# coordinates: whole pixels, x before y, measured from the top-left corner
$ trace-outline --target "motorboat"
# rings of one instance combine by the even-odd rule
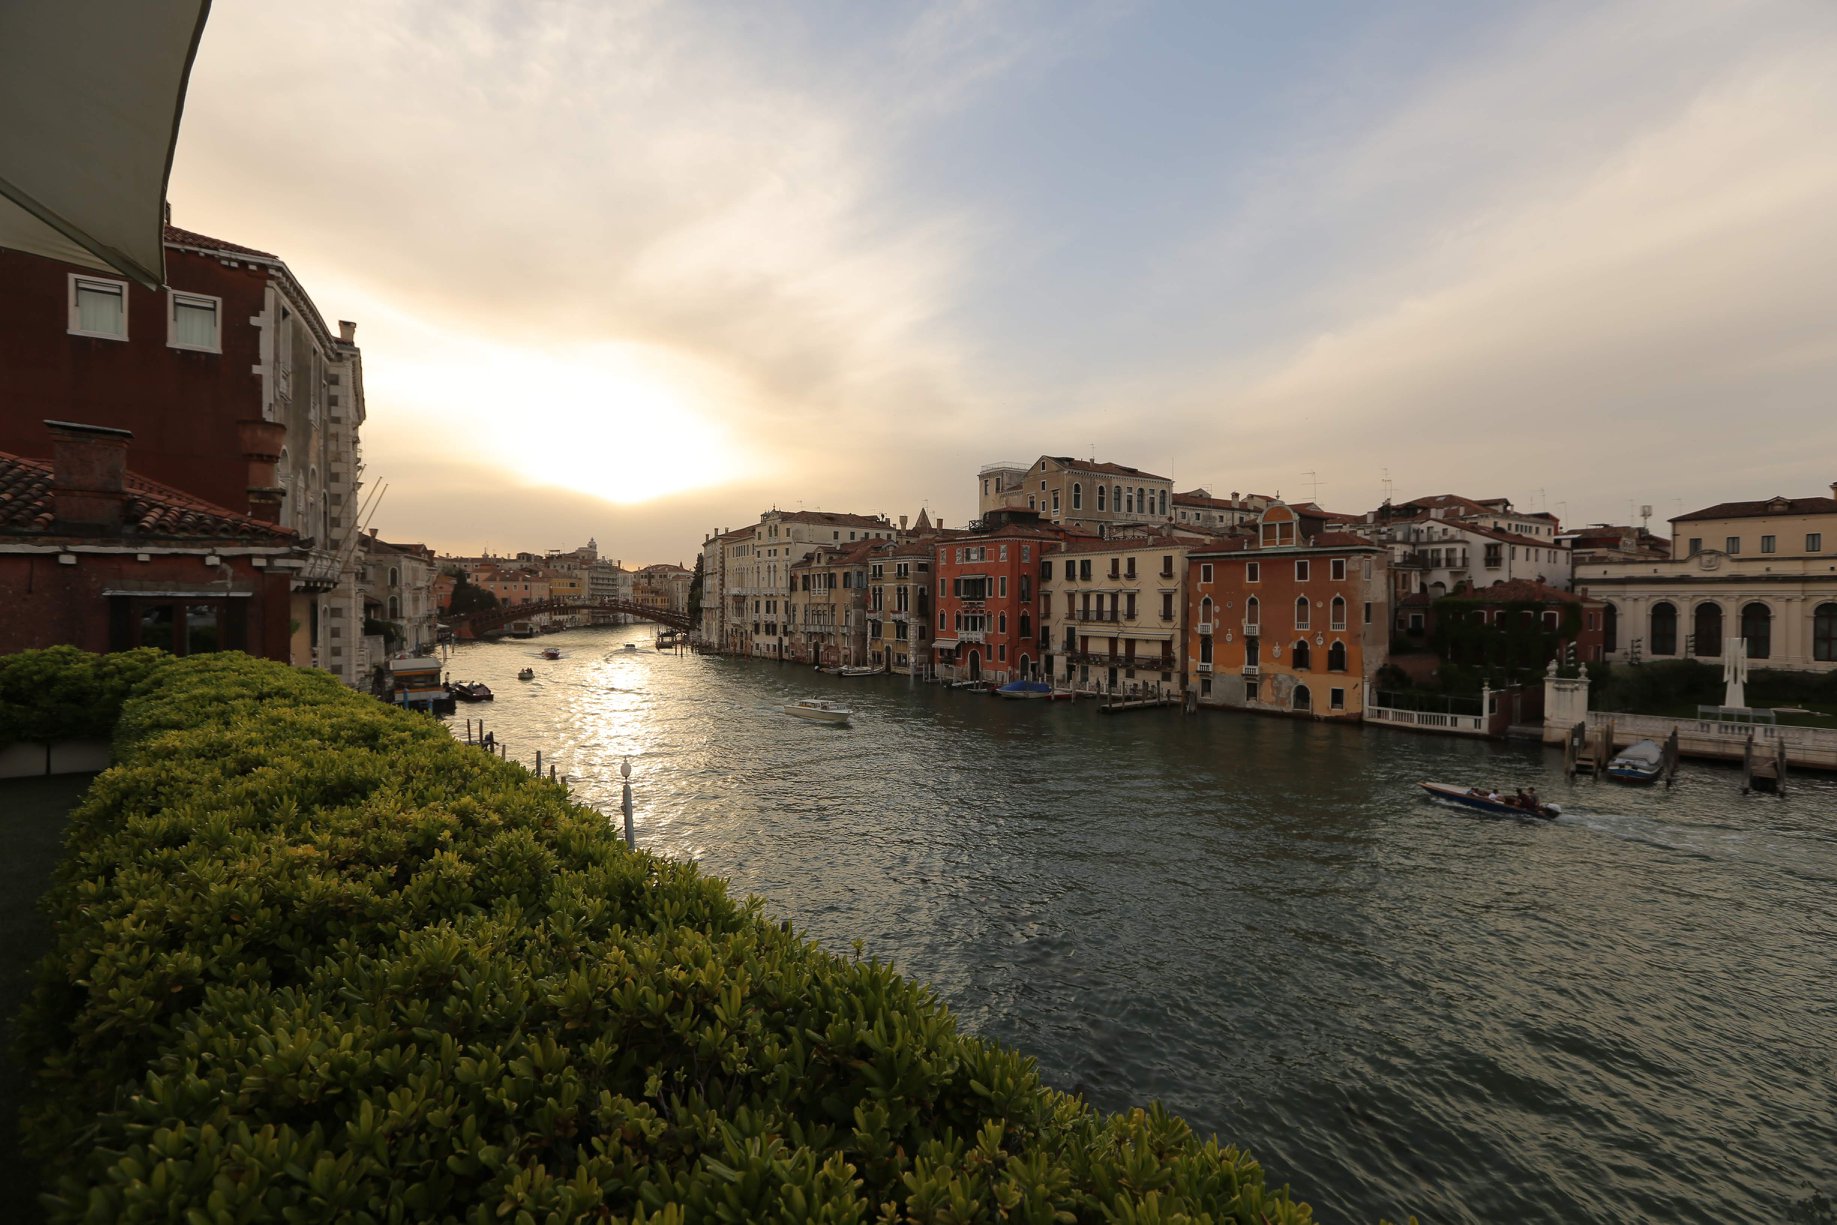
[[[1053,688],[1049,683],[1031,680],[1015,680],[1002,685],[994,691],[996,696],[1009,699],[1030,700],[1046,700],[1053,697]]]
[[[825,699],[804,699],[797,702],[784,705],[782,709],[785,713],[816,721],[837,724],[847,724],[852,714],[852,710],[838,703]]]
[[[622,647],[622,651],[627,652],[635,652],[639,649],[636,644],[631,642],[625,642]]]
[[[880,674],[882,669],[872,666],[847,666],[835,670],[835,675],[846,678],[855,678]]]
[[[535,676],[534,668],[524,667],[517,674],[517,679],[523,681],[533,680]]]
[[[1636,742],[1625,749],[1608,763],[1606,773],[1608,777],[1624,782],[1647,784],[1657,781],[1662,775],[1664,766],[1664,749],[1656,742],[1648,739]]]
[[[541,652],[541,657],[547,660],[557,660],[562,657],[562,653],[560,649],[556,647],[544,647]]]
[[[1538,803],[1534,799],[1525,804],[1515,795],[1506,795],[1495,790],[1424,781],[1418,785],[1433,797],[1495,815],[1527,819],[1553,819],[1561,814],[1558,805]]]
[[[494,694],[488,686],[481,682],[461,682],[448,686],[452,696],[459,701],[472,702],[490,701],[494,699]]]

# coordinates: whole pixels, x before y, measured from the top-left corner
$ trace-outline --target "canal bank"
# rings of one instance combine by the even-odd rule
[[[1776,1218],[1811,1185],[1837,1192],[1832,948],[1837,787],[1809,775],[1789,800],[1740,796],[1734,770],[1688,762],[1671,792],[1562,781],[1560,755],[1535,746],[1163,709],[1107,720],[1085,703],[1008,703],[888,677],[844,680],[772,663],[618,649],[636,630],[555,634],[565,658],[545,663],[519,642],[457,647],[449,669],[491,685],[499,699],[475,710],[523,761],[540,748],[589,803],[616,813],[620,759],[633,758],[639,844],[699,862],[837,950],[862,945],[935,987],[969,1028],[1036,1054],[1048,1080],[1111,1108],[1157,1095],[1199,1127],[1246,1145],[1329,1220],[1419,1213],[1425,1221]],[[1571,812],[1548,827],[1468,818],[1419,798],[1423,779],[1533,785]],[[820,695],[856,708],[848,730],[786,718],[783,702]]]

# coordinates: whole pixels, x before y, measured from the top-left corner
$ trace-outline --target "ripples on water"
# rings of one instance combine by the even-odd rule
[[[1160,1098],[1201,1130],[1247,1147],[1329,1221],[1417,1214],[1426,1221],[1777,1219],[1812,1186],[1837,1194],[1837,782],[1798,774],[1787,799],[1739,796],[1735,771],[1689,762],[1671,791],[1562,781],[1558,756],[1539,749],[1218,713],[1142,712],[1107,718],[1086,704],[1010,703],[889,678],[843,681],[793,666],[651,652],[646,628],[549,635],[567,657],[545,663],[529,641],[460,646],[449,663],[454,678],[487,680],[500,698],[472,709],[526,763],[540,747],[587,803],[617,813],[621,757],[633,758],[640,845],[697,862],[835,950],[862,944],[933,987],[968,1029],[1036,1055],[1046,1080],[1112,1110]],[[1484,819],[1422,799],[1417,780],[1533,785],[1568,808],[1553,824]],[[779,705],[806,696],[845,697],[857,712],[848,729],[794,720]]]

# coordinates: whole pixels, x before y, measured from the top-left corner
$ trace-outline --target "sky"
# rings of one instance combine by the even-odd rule
[[[458,552],[570,549],[590,537],[629,565],[692,560],[704,536],[778,507],[970,519],[981,465],[1059,453],[1126,463],[1214,493],[1261,492],[1351,512],[1437,492],[1504,498],[1574,523],[1668,517],[1725,500],[1822,494],[1837,477],[1837,10],[1829,0],[1599,0],[1589,3],[752,3],[371,0],[288,6],[219,0],[193,70],[169,193],[176,225],[280,254],[329,318],[357,320],[367,388],[366,477],[388,487],[372,521],[386,537]]]

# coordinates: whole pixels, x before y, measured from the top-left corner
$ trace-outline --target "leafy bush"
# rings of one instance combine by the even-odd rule
[[[1725,695],[1720,666],[1685,659],[1648,662],[1635,665],[1590,664],[1588,670],[1591,682],[1590,707],[1596,710],[1632,713],[1665,713],[1696,706],[1719,704]]]
[[[0,746],[23,741],[46,742],[74,738],[96,739],[109,737],[129,692],[172,657],[152,648],[98,656],[68,645],[0,656]]]
[[[964,1035],[932,993],[874,961],[827,954],[687,865],[625,850],[601,815],[570,802],[564,789],[456,742],[436,723],[346,691],[329,677],[227,654],[177,661],[155,671],[124,707],[115,742],[119,765],[98,778],[73,817],[68,852],[47,899],[60,933],[22,1020],[23,1045],[38,1069],[21,1130],[45,1171],[51,1220],[562,1221],[585,1217],[666,1221],[1310,1221],[1309,1208],[1265,1187],[1260,1167],[1157,1109],[1107,1117],[1041,1084],[1031,1059]]]

